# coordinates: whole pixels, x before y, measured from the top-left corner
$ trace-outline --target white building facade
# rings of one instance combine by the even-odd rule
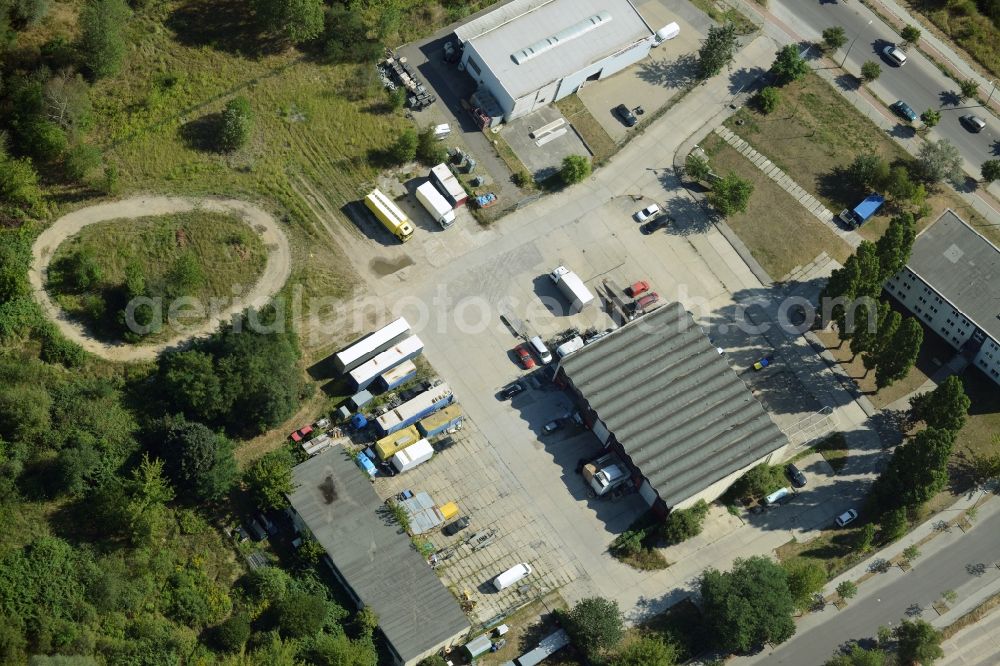
[[[885,283],[885,289],[935,333],[968,358],[970,363],[1000,385],[1000,250],[949,210],[917,237],[907,266]]]
[[[463,48],[461,65],[480,87],[488,91],[498,103],[506,121],[522,116],[575,92],[588,82],[605,78],[645,58],[657,37],[629,0],[515,0],[457,28],[455,34]]]

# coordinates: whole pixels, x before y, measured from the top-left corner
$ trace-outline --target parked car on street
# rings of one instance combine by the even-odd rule
[[[521,383],[515,382],[505,387],[501,390],[500,394],[503,399],[510,399],[523,392],[525,388]]]
[[[896,114],[910,122],[916,121],[918,116],[908,104],[902,100],[898,100],[891,104],[889,108],[896,113]]]
[[[983,118],[970,114],[960,116],[960,122],[971,132],[976,133],[980,132],[985,128],[986,124],[985,120]]]
[[[632,127],[637,123],[637,118],[627,106],[623,104],[620,104],[614,108],[613,111],[625,126]]]
[[[543,426],[543,432],[546,434],[550,434],[562,428],[562,424],[560,420],[554,420],[547,423]]]
[[[667,226],[670,218],[664,214],[653,218],[641,226],[640,229],[641,233],[645,235],[649,235],[658,230]]]
[[[525,345],[521,344],[514,349],[519,361],[524,369],[529,370],[535,367],[535,362],[533,357]]]
[[[764,357],[753,364],[753,369],[758,371],[768,367],[773,364],[773,358],[769,357]]]
[[[905,52],[894,44],[890,44],[883,48],[882,53],[889,62],[897,66],[902,66],[906,63],[907,59]]]
[[[660,209],[658,205],[654,203],[635,213],[634,218],[639,222],[644,222],[659,213]]]
[[[800,471],[796,465],[790,463],[786,466],[785,471],[793,486],[797,488],[804,487],[807,483],[807,479],[803,472]]]
[[[852,522],[858,517],[857,511],[853,509],[849,509],[849,510],[840,515],[836,519],[836,523],[838,527],[843,527]]]

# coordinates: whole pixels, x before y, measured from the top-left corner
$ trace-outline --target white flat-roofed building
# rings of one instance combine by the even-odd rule
[[[653,31],[629,0],[514,0],[459,27],[454,33],[463,47],[461,62],[466,72],[496,99],[507,122],[575,92],[587,82],[605,78],[645,58],[656,39]]]

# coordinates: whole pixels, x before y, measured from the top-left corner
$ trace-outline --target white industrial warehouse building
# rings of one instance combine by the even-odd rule
[[[545,105],[574,93],[587,82],[605,78],[645,58],[651,47],[672,35],[677,25],[656,34],[629,0],[514,0],[456,29],[455,34],[462,47],[461,67],[497,102],[496,114],[506,121],[525,115]]]

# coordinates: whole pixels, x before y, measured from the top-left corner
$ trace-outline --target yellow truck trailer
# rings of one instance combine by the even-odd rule
[[[365,205],[382,223],[386,229],[402,242],[408,241],[412,236],[414,228],[412,223],[399,207],[386,195],[378,189],[374,189],[365,198]]]

